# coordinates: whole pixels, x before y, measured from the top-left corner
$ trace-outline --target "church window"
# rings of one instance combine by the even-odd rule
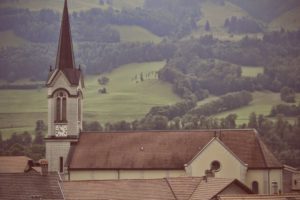
[[[259,186],[257,181],[253,181],[252,184],[252,190],[254,194],[258,194],[259,190],[259,187],[257,186]]]
[[[64,172],[63,171],[63,157],[62,156],[58,158],[61,159],[59,161],[59,163],[60,167],[59,165],[60,173]]]
[[[212,162],[211,165],[211,170],[215,171],[213,172],[218,172],[220,170],[221,166],[220,162],[216,160]]]
[[[66,122],[67,120],[67,98],[65,94],[66,93],[60,92],[59,92],[56,98],[56,117],[55,121],[58,122]]]

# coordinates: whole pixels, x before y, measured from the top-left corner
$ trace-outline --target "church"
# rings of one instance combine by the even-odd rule
[[[258,133],[253,129],[219,130],[168,131],[105,132],[83,132],[82,127],[83,117],[84,81],[83,74],[80,68],[75,66],[67,1],[65,0],[61,24],[60,34],[55,68],[50,70],[46,84],[48,91],[48,134],[45,139],[46,147],[46,158],[49,163],[49,171],[58,171],[65,180],[107,180],[130,179],[147,179],[181,177],[207,176],[236,179],[251,188],[253,192],[261,194],[273,194],[282,192],[283,182],[283,166],[261,140]]]

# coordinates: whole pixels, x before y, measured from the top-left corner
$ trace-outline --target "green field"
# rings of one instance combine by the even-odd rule
[[[114,25],[111,26],[111,27],[116,30],[120,33],[121,41],[122,42],[148,42],[159,43],[162,39],[158,36],[143,28],[138,26]]]
[[[255,77],[259,74],[263,74],[264,71],[263,67],[250,67],[245,66],[241,67],[242,69],[242,76],[247,77]]]
[[[121,0],[113,0],[113,7],[117,9],[135,8],[138,7],[142,8],[144,4],[144,0],[127,0],[129,1]]]
[[[2,31],[4,32],[0,32],[0,48],[2,48],[3,46],[3,48],[11,46],[13,47],[17,47],[21,45],[23,45],[27,43],[27,41],[15,35],[16,34],[12,31]]]
[[[229,111],[223,112],[216,115],[214,115],[214,117],[221,118],[223,118],[232,113],[237,114],[238,117],[236,122],[239,124],[247,123],[248,121],[249,115],[254,111],[257,115],[261,114],[265,115],[269,115],[270,112],[272,107],[279,104],[284,103],[280,98],[280,94],[267,91],[263,91],[265,92],[254,92],[252,93],[253,97],[253,101],[248,105],[240,108]],[[298,93],[297,96],[297,102],[300,102],[300,96]],[[294,118],[289,118],[289,121],[292,122]]]
[[[147,72],[156,72],[164,66],[165,62],[153,62],[149,63],[130,64],[123,66],[115,70],[108,74],[104,74],[111,80],[106,87],[109,94],[99,94],[98,91],[101,87],[97,80],[99,76],[86,76],[85,81],[86,87],[84,95],[84,121],[99,121],[103,124],[108,121],[128,120],[129,121],[143,117],[149,110],[152,106],[171,104],[181,100],[172,91],[170,84],[158,80],[154,73],[146,79]],[[5,138],[14,132],[21,132],[26,130],[32,132],[35,126],[35,122],[39,119],[44,120],[47,124],[47,108],[46,89],[38,90],[0,90],[1,99],[0,100],[0,130]],[[144,74],[144,81],[140,82],[140,73]],[[137,74],[138,80],[134,79]]]

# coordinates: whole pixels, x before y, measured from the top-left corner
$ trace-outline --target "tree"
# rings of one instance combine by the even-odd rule
[[[207,19],[205,26],[205,31],[209,31],[208,32],[211,30],[209,21]]]
[[[111,79],[107,78],[109,77],[103,76],[98,79],[98,83],[101,85],[106,85],[109,81]]]
[[[249,117],[248,127],[251,128],[257,129],[258,127],[257,121],[257,117],[255,112],[252,112]]]
[[[281,99],[282,100],[289,103],[294,103],[295,101],[295,91],[291,88],[287,87],[283,87],[280,91],[280,95]]]
[[[40,145],[44,144],[44,136],[42,132],[41,131],[37,131],[35,136],[34,143],[35,144],[40,144]]]

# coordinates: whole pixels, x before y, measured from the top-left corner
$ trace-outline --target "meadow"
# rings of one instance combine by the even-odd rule
[[[109,121],[112,122],[123,120],[133,121],[142,117],[148,112],[152,106],[173,104],[181,99],[173,93],[170,84],[158,80],[155,72],[162,68],[166,62],[162,61],[160,62],[140,63],[125,65],[107,74],[102,74],[110,79],[109,83],[105,86],[107,90],[107,94],[101,94],[97,91],[102,88],[98,82],[99,75],[89,76],[85,77],[85,83],[86,87],[84,93],[84,121],[98,121],[103,124]],[[21,132],[26,131],[33,132],[35,126],[35,122],[41,118],[47,124],[47,107],[46,88],[41,89],[29,90],[0,90],[0,123],[0,130],[5,138],[9,137],[14,132]],[[144,81],[139,80],[142,72]],[[22,83],[27,80],[23,80]]]
[[[162,38],[152,33],[146,29],[139,26],[116,25],[112,25],[111,27],[119,32],[120,36],[121,42],[148,42],[159,43],[162,39]]]

